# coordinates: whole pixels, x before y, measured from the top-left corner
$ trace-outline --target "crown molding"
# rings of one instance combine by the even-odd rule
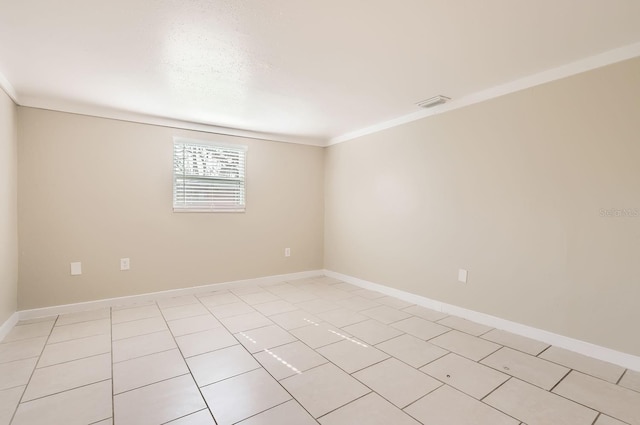
[[[0,72],[0,89],[1,89],[12,99],[15,104],[19,105],[17,93],[12,85],[2,72]]]
[[[326,140],[318,138],[263,132],[233,128],[169,118],[99,106],[30,96],[21,96],[19,105],[33,108],[115,120],[187,130],[223,135],[270,141],[316,146],[322,147],[326,145]]]
[[[454,110],[547,83],[640,56],[640,42],[608,51],[519,79],[484,90],[467,95],[427,110],[422,110],[344,134],[330,139],[326,146],[330,146],[407,123]]]

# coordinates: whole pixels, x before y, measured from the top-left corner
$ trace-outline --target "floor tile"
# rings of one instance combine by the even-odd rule
[[[447,385],[444,385],[403,410],[424,424],[445,425],[519,425],[518,421]],[[549,425],[555,423],[549,421]]]
[[[165,298],[161,298],[157,300],[158,306],[163,309],[174,307],[187,305],[192,304],[198,304],[199,302],[194,295],[186,295],[184,296],[173,297]]]
[[[19,403],[21,397],[24,391],[24,386],[20,387],[15,387],[10,389],[0,390],[0,425],[9,425],[12,417]]]
[[[38,337],[45,337],[49,335],[54,324],[54,321],[47,321],[43,322],[39,322],[30,324],[18,325],[14,326],[1,342],[5,343]]]
[[[284,345],[257,353],[254,356],[270,374],[279,380],[296,374],[317,366],[327,363],[328,361],[316,352],[301,342],[297,341],[289,344]]]
[[[121,323],[112,325],[112,338],[114,341],[127,338],[163,331],[167,329],[166,321],[160,316],[154,317]]]
[[[128,300],[124,301],[120,304],[111,307],[112,311],[126,310],[127,309],[141,307],[143,306],[156,305],[156,302],[153,300],[147,299],[145,300]]]
[[[258,369],[202,388],[202,392],[215,418],[218,425],[227,425],[235,423],[289,400],[291,396],[263,369]]]
[[[419,423],[402,411],[375,393],[370,393],[322,417],[319,420],[322,425],[350,425],[354,424],[383,425],[391,424],[398,425],[420,425]]]
[[[161,424],[203,409],[206,406],[196,385],[190,375],[181,376],[123,393],[114,396],[114,403],[115,423],[119,425]]]
[[[530,425],[552,424],[557,425],[592,425],[596,417],[597,412],[554,394],[514,378],[512,378],[483,400],[484,402]]]
[[[385,324],[390,324],[402,320],[406,319],[411,318],[410,314],[389,306],[383,305],[385,306],[381,306],[361,311],[361,314],[374,319]]]
[[[57,319],[58,315],[54,315],[50,316],[46,316],[20,320],[18,321],[17,325],[21,325],[50,321],[54,321]]]
[[[509,376],[488,367],[467,359],[456,354],[451,353],[421,368],[421,371],[479,400],[484,397],[507,380]]]
[[[371,299],[375,299],[380,298],[385,296],[385,294],[376,291],[365,289],[357,289],[359,290],[352,291],[352,294],[360,296],[366,298]]]
[[[22,400],[23,402],[68,390],[97,382],[111,379],[111,354],[103,354],[46,367],[36,369],[27,387]]]
[[[278,301],[281,299],[269,292],[257,292],[255,293],[246,294],[238,296],[246,303],[252,305],[273,301]]]
[[[11,425],[49,425],[54,424],[77,425],[83,425],[101,421],[112,416],[111,380],[100,382],[20,404]]]
[[[155,303],[147,305],[119,310],[113,310],[112,315],[112,322],[114,325],[117,324],[137,320],[150,318],[157,317],[161,317],[161,312]]]
[[[218,328],[177,337],[176,340],[184,357],[186,358],[238,344],[238,341],[225,329],[221,327]]]
[[[113,378],[114,394],[117,394],[157,382],[189,373],[188,369],[178,349],[174,349],[130,360],[113,364]]]
[[[199,387],[205,386],[255,369],[260,368],[260,364],[242,347],[238,345],[207,353],[189,358],[186,360],[191,372]]]
[[[229,332],[234,333],[245,331],[273,324],[273,322],[258,312],[257,312],[221,319],[222,324],[226,327]]]
[[[282,384],[311,415],[317,418],[370,392],[370,390],[355,379],[334,365],[329,363],[282,380]]]
[[[370,309],[379,306],[380,304],[372,300],[357,296],[352,297],[341,300],[336,301],[336,304],[343,308],[345,308],[354,311],[358,311]]]
[[[505,346],[536,356],[550,346],[548,344],[538,341],[518,335],[502,330],[494,329],[481,336],[482,338],[496,343]]]
[[[295,400],[291,400],[258,414],[238,423],[238,425],[317,425],[317,421],[311,417],[307,411],[303,408]]]
[[[33,338],[26,340],[4,343],[0,343],[0,363],[8,362],[18,360],[39,356],[47,340],[46,336],[45,337]]]
[[[279,295],[280,298],[288,302],[293,304],[312,300],[317,299],[317,296],[309,292],[305,291],[296,290],[296,291],[287,292]]]
[[[258,311],[264,315],[267,316],[298,310],[298,307],[288,302],[282,300],[278,300],[255,305],[253,307]]]
[[[256,310],[247,304],[243,302],[234,302],[236,303],[218,305],[218,306],[209,307],[209,309],[216,318],[221,319],[242,315],[255,312]]]
[[[212,329],[218,328],[222,326],[220,322],[210,314],[197,316],[174,320],[168,322],[169,327],[174,336],[180,336]]]
[[[398,336],[403,334],[403,332],[399,330],[380,323],[375,320],[369,320],[345,327],[343,329],[355,337],[369,344],[374,345]]]
[[[464,319],[459,317],[453,316],[449,316],[442,319],[437,322],[437,323],[475,336],[479,336],[492,330],[493,328]]]
[[[348,373],[352,373],[379,362],[390,357],[385,353],[377,349],[370,345],[362,343],[354,339],[348,339],[337,343],[328,345],[317,349],[318,352],[336,365]]]
[[[535,385],[547,390],[553,388],[569,371],[569,369],[551,362],[508,348],[504,347],[484,359],[481,363]]]
[[[307,326],[314,323],[319,323],[321,319],[311,314],[304,310],[296,310],[289,312],[283,313],[270,316],[270,319],[286,330],[289,330],[302,327]]]
[[[344,283],[339,279],[322,275],[318,275],[318,276],[311,278],[310,279],[314,282],[325,285],[331,285],[335,284]]]
[[[216,425],[214,420],[209,410],[208,409],[204,409],[199,411],[167,423],[166,425]]]
[[[3,390],[20,386],[25,386],[28,382],[31,375],[36,366],[37,358],[31,358],[4,363],[0,363],[0,390]]]
[[[289,332],[309,346],[314,349],[333,343],[344,340],[345,336],[349,336],[347,333],[326,323],[322,322],[320,323],[290,330]]]
[[[625,388],[573,370],[553,391],[553,392],[604,413],[609,416],[633,425],[640,425],[640,393]]]
[[[336,283],[331,285],[332,288],[341,290],[346,291],[352,291],[361,289],[363,289],[355,285],[343,282],[339,282],[341,283]]]
[[[296,291],[300,291],[296,286],[289,283],[283,282],[278,283],[270,285],[262,285],[266,290],[270,292],[279,296],[285,293],[288,293]]]
[[[56,322],[56,326],[60,326],[77,323],[94,320],[105,319],[111,319],[111,308],[106,308],[95,309],[78,312],[73,313],[63,314],[59,316]]]
[[[329,301],[337,301],[343,299],[349,298],[353,296],[355,291],[349,292],[325,287],[323,288],[314,290],[313,293],[319,297],[325,299]]]
[[[353,374],[354,377],[400,408],[403,408],[432,391],[439,387],[442,383],[411,367],[396,359],[391,358],[362,370]]]
[[[420,306],[412,306],[405,308],[401,310],[405,312],[430,321],[436,321],[441,319],[447,317],[447,314],[445,313]]]
[[[288,332],[276,325],[271,325],[260,328],[241,332],[235,335],[238,340],[249,352],[254,353],[296,341],[297,339]]]
[[[246,285],[248,286],[230,288],[229,291],[239,296],[241,295],[260,292],[265,292],[265,290],[259,286],[257,285]]]
[[[626,369],[622,367],[564,349],[553,346],[541,353],[539,357],[570,368],[616,384]]]
[[[414,305],[415,304],[400,299],[389,296],[384,296],[386,297],[377,298],[375,301],[381,304],[400,310]]]
[[[618,384],[627,388],[640,392],[640,372],[629,370],[627,370]]]
[[[128,360],[139,357],[176,348],[176,344],[170,332],[167,330],[120,340],[113,341],[113,362],[118,362]]]
[[[410,318],[399,321],[392,324],[393,327],[424,340],[428,340],[449,331],[450,329],[444,326],[416,317],[410,317]]]
[[[478,361],[501,348],[500,346],[494,343],[454,330],[433,339],[430,342],[443,348],[461,355],[475,361]]]
[[[43,367],[64,362],[111,352],[111,338],[109,334],[102,334],[89,337],[71,340],[63,342],[46,345],[38,363],[38,367]]]
[[[333,302],[321,299],[317,299],[313,300],[299,303],[295,304],[300,308],[309,312],[317,315],[317,314],[333,310],[340,308],[338,305]]]
[[[602,414],[601,414],[596,421],[594,425],[627,425],[627,424]]]
[[[61,326],[55,326],[52,331],[49,338],[48,343],[55,343],[97,335],[104,334],[109,334],[111,331],[111,324],[109,319],[99,319],[101,320],[96,320]]]
[[[221,305],[228,304],[236,303],[242,300],[234,294],[229,292],[225,292],[227,293],[223,293],[208,295],[202,295],[198,296],[201,303],[208,307],[213,307]]]
[[[447,354],[448,351],[410,335],[403,335],[377,345],[375,346],[379,349],[416,368],[421,367]]]
[[[169,321],[203,315],[210,315],[210,313],[202,304],[198,303],[165,308],[161,309],[165,320]]]
[[[360,322],[364,321],[369,318],[361,314],[342,308],[337,309],[326,312],[318,314],[318,317],[331,324],[339,328]]]

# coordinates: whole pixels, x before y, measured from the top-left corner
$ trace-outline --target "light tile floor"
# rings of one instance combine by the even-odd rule
[[[318,277],[261,286],[249,286],[19,322],[0,344],[0,425],[73,424],[271,425],[344,424],[531,425],[640,425],[640,373],[418,306],[326,277]]]

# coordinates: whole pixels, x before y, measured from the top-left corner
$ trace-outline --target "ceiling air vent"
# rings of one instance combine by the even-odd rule
[[[419,102],[416,105],[423,108],[429,108],[445,103],[450,100],[450,98],[442,95],[438,95]]]

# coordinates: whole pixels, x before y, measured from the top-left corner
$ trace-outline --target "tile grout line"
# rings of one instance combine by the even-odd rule
[[[40,400],[48,397],[57,395],[70,391],[90,386],[96,384],[100,383],[105,382],[111,379],[112,378],[105,378],[107,379],[102,379],[97,381],[91,382],[84,384],[76,386],[76,387],[65,389],[44,395],[28,400],[24,401],[24,403],[29,403],[33,401]]]
[[[309,414],[309,416],[315,420],[314,416],[310,412],[281,384],[279,380],[278,380],[257,360],[253,354],[248,351],[236,336],[233,332],[231,332],[221,320],[219,320],[220,324],[224,327],[225,330],[231,334],[233,338],[235,338],[238,343],[242,348],[246,350],[249,355],[251,355],[254,360],[259,364],[259,368],[265,371],[291,398],[291,400],[295,400],[297,404]],[[271,408],[266,409],[261,412],[255,414],[260,414],[272,409],[277,406],[284,403],[284,402],[274,406],[269,407]],[[272,325],[280,327],[284,331],[291,335],[290,332],[287,331],[274,322],[272,320]],[[266,325],[264,326],[247,330],[248,331],[263,328],[267,326],[272,326],[270,325]],[[295,339],[301,342],[298,338],[292,335]],[[248,419],[244,418],[240,421]],[[268,318],[267,316],[263,315],[263,316]],[[198,299],[199,303],[201,301]],[[240,332],[245,332],[244,330]],[[216,384],[214,383],[209,385]],[[245,372],[243,373],[249,373]],[[256,370],[258,369],[253,369]],[[235,375],[238,376],[240,375]],[[205,402],[206,404],[206,399]],[[213,416],[213,411],[212,414]]]
[[[209,412],[216,423],[215,416],[202,392],[201,388],[198,384],[188,363],[176,339],[176,337],[171,330],[161,308],[158,305],[161,315],[177,348],[187,369],[192,381],[196,387],[204,404],[206,408]],[[195,298],[200,305],[204,305],[194,293],[192,296]],[[216,318],[221,325],[222,323]],[[211,313],[212,317],[214,315]],[[178,419],[175,418],[171,420]]]
[[[497,407],[491,405],[484,400],[496,391],[505,384],[512,379],[517,379],[517,378],[510,376],[508,379],[499,385],[486,395],[479,400],[478,401],[484,405],[501,413],[508,417],[512,418],[521,423],[524,423],[521,419],[514,416],[497,408]]]
[[[315,366],[304,371],[303,373],[325,365],[330,364],[339,369],[346,374],[368,389],[369,389],[369,392],[359,397],[333,409],[330,411],[316,418],[301,404],[291,393],[289,393],[296,402],[304,409],[309,413],[311,417],[317,420],[318,419],[330,413],[348,405],[348,404],[352,403],[361,398],[372,393],[376,394],[383,399],[391,404],[392,406],[397,407],[389,400],[382,395],[375,391],[366,384],[355,377],[350,373],[345,370],[336,364],[321,353],[317,351],[317,349],[326,347],[331,345],[336,344],[343,341],[338,341],[320,346],[315,349],[311,347],[303,341],[296,337],[296,339],[307,347],[314,352],[327,360],[327,362],[320,365]],[[365,367],[353,372],[356,373],[363,370],[387,360],[391,358],[395,358],[395,357],[379,349],[372,344],[369,344],[370,347],[377,349],[390,357],[387,358]],[[281,379],[284,380],[297,376],[295,374]],[[342,328],[336,326],[336,328],[342,330]],[[271,376],[271,373],[265,368],[265,369]],[[289,332],[285,329],[281,327],[284,331]],[[425,373],[424,372],[417,370],[421,373]],[[352,325],[344,325],[347,327]],[[279,384],[281,382],[276,379]],[[413,366],[407,365],[411,368]],[[421,424],[423,422],[417,421]],[[335,326],[332,323],[331,326]],[[403,410],[400,407],[399,410]],[[284,387],[281,383],[280,385]],[[370,318],[374,320],[376,319]],[[397,337],[402,335],[398,335]],[[285,387],[285,391],[287,391]],[[424,374],[427,376],[429,375]],[[360,323],[362,322],[357,322]],[[407,412],[402,412],[405,413]]]
[[[620,385],[620,383],[626,374],[628,370],[629,369],[625,369],[621,375],[618,379],[616,383],[616,385]]]
[[[551,393],[553,393],[553,391],[569,374],[574,370],[571,368],[567,368],[569,369],[562,377],[559,381],[548,390],[545,390]]]
[[[15,419],[15,417],[29,385],[30,384],[34,374],[37,369],[37,366],[43,353],[48,341],[52,334],[56,324],[59,318],[58,314],[53,321],[53,324],[50,331],[48,336],[46,338],[39,355],[33,370],[30,375],[25,387],[9,421],[9,425],[12,424]]]
[[[162,423],[161,425],[166,425],[171,424],[171,423],[188,417],[189,416],[194,415],[198,413],[202,412],[206,410],[209,411],[208,407],[206,407],[201,409],[187,414],[171,420]]]
[[[493,390],[491,393],[487,394],[487,396],[483,397],[483,399],[485,398],[494,391],[496,390],[505,383],[511,379],[518,379],[510,375],[508,375],[509,377],[509,379],[508,379]],[[418,337],[417,338],[421,340],[427,342],[431,340],[429,339],[433,339],[450,332],[456,329],[451,328],[450,330],[443,333],[439,335],[433,336],[435,337],[428,339],[430,340],[424,340]],[[537,355],[532,357],[539,357],[539,356],[553,346],[549,345]],[[481,335],[478,336],[469,334],[468,335],[485,340],[484,338],[481,338],[481,336],[489,332],[494,329],[490,329],[490,330]],[[491,353],[487,356],[485,356],[485,358],[494,353],[505,346],[501,345],[503,344],[498,344],[496,343],[496,344],[500,346],[500,347]],[[551,392],[553,388],[559,384],[564,378],[564,377],[550,390],[546,390],[541,388],[542,390],[547,392]],[[583,406],[591,410],[593,410],[597,412],[597,410],[587,406]],[[335,301],[327,300],[322,298],[318,298],[326,301],[335,303]],[[421,397],[420,399],[416,400],[417,401],[431,393],[428,393]],[[321,348],[327,346],[332,344],[330,343],[318,348]],[[334,366],[339,367],[333,363],[334,362],[329,361],[329,363],[334,364]],[[571,371],[570,367],[569,369],[570,369],[565,376],[569,374]],[[568,399],[565,398],[565,399],[573,402],[576,403],[575,401]],[[557,364],[560,366],[566,367],[568,366]],[[402,309],[397,309],[397,310],[401,311],[405,311]],[[316,350],[310,347],[308,348],[310,348],[315,352]],[[496,409],[492,406],[488,406],[490,407],[494,409]],[[420,316],[416,316],[412,314],[412,316],[418,317]],[[407,407],[414,403],[412,403],[405,407]],[[430,322],[435,323],[437,322],[430,321]],[[511,417],[510,415],[504,414],[510,417]],[[345,325],[345,327],[347,326],[351,326],[349,325]],[[489,341],[494,343],[495,343],[494,341]],[[524,354],[528,354],[530,355],[532,354],[526,353]],[[360,370],[363,370],[367,368],[364,368]],[[392,356],[390,357],[397,358],[393,356]],[[428,362],[427,364],[431,363],[432,362]],[[483,404],[484,404],[486,405],[487,404],[483,402]],[[409,307],[405,307],[407,308],[411,307],[410,305]],[[466,332],[461,331],[461,332],[466,333]],[[414,367],[410,365],[408,365],[411,367]],[[593,377],[599,379],[601,378]],[[552,394],[556,394],[557,395],[556,393],[552,393]],[[328,311],[332,311],[334,310],[330,310]],[[554,363],[556,362],[552,362],[550,363]],[[286,379],[288,378],[284,378],[282,379]],[[337,328],[341,329],[340,327]],[[444,349],[447,351],[449,350]],[[499,411],[498,409],[495,410]],[[514,419],[518,420],[517,418]],[[302,341],[301,341],[301,342],[305,343]],[[440,359],[442,357],[441,355]],[[424,367],[424,366],[425,365],[421,366]],[[309,369],[310,370],[314,368]],[[345,373],[347,373],[346,370]],[[428,373],[427,376],[429,376]],[[314,313],[309,313],[312,314]],[[410,314],[412,313],[407,313]],[[405,319],[400,319],[403,320]],[[427,320],[429,319],[424,319]],[[356,322],[359,323],[361,322]],[[315,366],[318,367],[320,366]],[[358,378],[353,378],[356,379]],[[525,382],[527,381],[522,381]],[[604,381],[607,382],[609,381]],[[443,384],[446,385],[448,384]],[[376,308],[375,306],[374,308]],[[372,317],[371,319],[373,319]],[[441,318],[440,320],[442,320]],[[392,337],[391,339],[393,339]],[[442,348],[441,346],[440,348]],[[386,354],[388,354],[387,352]],[[546,360],[545,358],[544,360]],[[434,359],[433,361],[435,361]],[[548,359],[547,361],[549,361]],[[478,363],[477,361],[476,363]],[[416,369],[415,367],[414,369]],[[423,371],[422,373],[424,373]],[[589,375],[588,373],[587,375]],[[533,385],[532,383],[531,385]],[[440,388],[439,386],[438,388]],[[538,388],[540,388],[539,386]],[[481,400],[480,402],[482,402]],[[347,404],[349,404],[348,402]],[[578,402],[577,404],[579,404]],[[341,407],[343,407],[342,405]],[[502,413],[504,413],[503,411]]]

